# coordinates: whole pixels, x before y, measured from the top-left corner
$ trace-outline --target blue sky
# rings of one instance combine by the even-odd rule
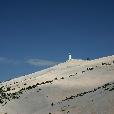
[[[114,55],[114,1],[112,0],[1,0],[0,3],[0,80],[4,80],[12,78],[37,71],[53,65],[57,63],[65,61],[67,58],[69,50],[72,54],[73,58],[79,58],[86,59],[88,56],[92,59],[110,55]]]

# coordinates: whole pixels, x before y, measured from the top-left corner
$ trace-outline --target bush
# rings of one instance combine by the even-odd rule
[[[57,80],[57,77],[54,79]]]
[[[7,91],[10,91],[11,89],[11,87],[7,87]]]
[[[64,79],[64,77],[63,77],[60,79]]]

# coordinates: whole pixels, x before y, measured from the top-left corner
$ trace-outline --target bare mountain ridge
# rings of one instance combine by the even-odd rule
[[[11,114],[113,114],[114,112],[114,97],[113,99],[114,91],[114,56],[108,56],[110,57],[106,57],[94,60],[89,61],[81,60],[77,60],[73,59],[59,64],[47,69],[24,76],[7,81],[0,84],[0,114],[6,114],[4,113]]]

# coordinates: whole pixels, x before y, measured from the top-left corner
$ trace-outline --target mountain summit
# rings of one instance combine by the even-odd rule
[[[37,72],[7,81],[0,83],[0,114],[114,114],[114,80],[114,55],[110,56],[88,61],[86,60],[82,60],[70,59],[67,61],[41,71]]]

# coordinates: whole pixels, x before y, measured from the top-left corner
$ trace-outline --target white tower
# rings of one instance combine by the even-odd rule
[[[72,58],[70,52],[69,54],[69,59],[67,60],[71,60]]]

